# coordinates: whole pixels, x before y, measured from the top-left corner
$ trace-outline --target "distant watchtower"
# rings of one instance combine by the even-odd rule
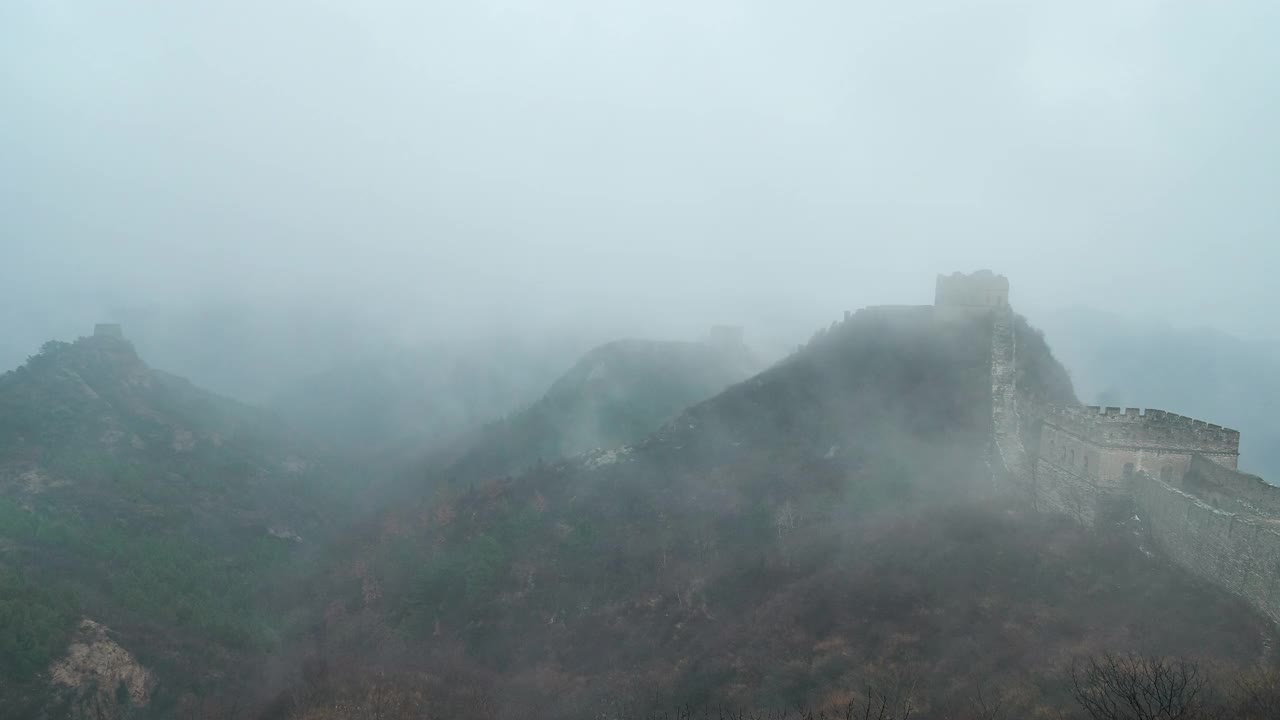
[[[94,337],[108,337],[118,339],[125,339],[121,325],[116,323],[99,323],[95,325],[94,332]]]
[[[936,282],[935,305],[981,309],[1004,308],[1009,305],[1009,283],[1006,277],[985,269],[969,274],[957,272],[947,275],[939,275]]]

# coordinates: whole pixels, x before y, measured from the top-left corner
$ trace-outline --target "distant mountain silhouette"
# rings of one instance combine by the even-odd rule
[[[679,412],[750,375],[755,362],[746,347],[725,347],[706,343],[626,340],[609,343],[590,351],[531,405],[460,439],[453,447],[442,449],[429,460],[427,471],[452,478],[480,479],[519,472],[539,462],[549,462],[597,448],[611,448],[641,439]]]

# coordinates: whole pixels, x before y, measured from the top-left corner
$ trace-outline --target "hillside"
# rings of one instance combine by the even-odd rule
[[[49,698],[49,683],[60,684],[57,697],[82,715],[102,703],[115,704],[117,687],[92,687],[123,680],[102,669],[49,672],[50,663],[64,654],[73,634],[106,657],[127,657],[140,666],[129,685],[132,702],[159,709],[229,674],[244,672],[243,659],[273,647],[277,630],[264,605],[263,580],[284,578],[330,529],[346,500],[333,472],[318,465],[308,447],[280,430],[279,421],[252,408],[206,393],[182,379],[147,367],[126,339],[96,335],[70,343],[49,342],[22,367],[0,376],[0,629],[0,716],[33,718]]]
[[[435,453],[426,464],[429,472],[453,478],[481,479],[516,473],[538,463],[549,462],[599,448],[613,448],[642,438],[680,411],[715,394],[748,376],[753,362],[746,347],[722,347],[707,343],[628,340],[609,343],[587,353],[534,403],[457,441],[454,446]]]
[[[1020,513],[991,495],[987,454],[991,436],[988,331],[981,323],[936,324],[929,309],[857,313],[775,367],[688,410],[642,442],[536,468],[523,476],[443,489],[427,500],[386,513],[314,593],[323,600],[323,632],[313,639],[313,653],[341,666],[344,679],[375,669],[473,678],[503,715],[586,718],[635,702],[792,706],[798,702],[841,705],[851,689],[901,676],[921,678],[918,701],[941,709],[983,680],[1020,713],[1044,714],[1069,703],[1063,677],[1072,655],[1106,649],[1137,649],[1251,663],[1275,637],[1269,625],[1234,599],[1146,556],[1121,539],[1093,537],[1062,520]],[[1019,376],[1026,401],[1074,402],[1069,381],[1038,333],[1019,321]]]

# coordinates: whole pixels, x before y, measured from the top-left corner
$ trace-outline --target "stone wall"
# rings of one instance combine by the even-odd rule
[[[934,310],[934,321],[948,323],[964,318],[991,322],[991,388],[994,474],[1017,492],[1027,494],[1036,510],[1066,514],[1087,527],[1136,516],[1143,522],[1148,540],[1174,562],[1205,579],[1240,596],[1275,622],[1280,622],[1280,489],[1236,470],[1240,438],[1238,431],[1162,410],[1112,407],[1039,407],[1020,414],[1017,404],[1017,339],[1013,313],[1008,303],[1008,281],[987,271],[938,277]],[[1039,432],[1022,439],[1022,423],[1039,423]],[[858,315],[871,315],[899,309],[884,308]]]
[[[1276,622],[1280,622],[1280,524],[1275,520],[1247,516],[1222,510],[1199,498],[1145,473],[1137,473],[1133,479],[1132,490],[1136,511],[1144,522],[1150,541],[1176,563],[1221,587],[1240,595],[1258,610]]]
[[[1035,480],[1036,506],[1058,511],[1066,511],[1088,523],[1098,512],[1081,514],[1077,506],[1084,502],[1095,508],[1123,506],[1119,499],[1129,496],[1131,476],[1143,472],[1175,485],[1181,485],[1190,470],[1194,458],[1204,456],[1228,473],[1235,465],[1239,440],[1239,432],[1175,414],[1156,410],[1054,407],[1043,415],[1036,467],[1038,472],[1041,460],[1048,464],[1046,477]],[[1094,489],[1092,501],[1084,496],[1090,487]]]
[[[1041,437],[1039,447],[1040,457],[1071,473],[1088,478],[1095,485],[1108,476],[1101,472],[1102,465],[1102,449],[1073,433],[1048,422],[1044,422],[1041,427]]]
[[[995,449],[1003,468],[1003,476],[1012,489],[1025,495],[1031,494],[1032,468],[1021,436],[1020,419],[1017,404],[1017,389],[1016,330],[1012,311],[1007,305],[991,311],[992,319],[992,341],[990,365],[992,413]]]
[[[1183,488],[1220,509],[1266,517],[1280,518],[1280,488],[1269,484],[1259,477],[1230,469],[1197,455],[1191,461],[1189,471],[1183,483]]]
[[[1029,457],[1022,435],[1022,421],[1017,402],[1017,350],[1015,317],[1009,302],[1009,284],[1007,279],[988,270],[981,270],[971,274],[957,273],[937,276],[934,310],[934,319],[942,324],[971,321],[987,323],[991,330],[990,372],[993,433],[992,460],[992,474],[996,485],[1002,490],[1016,493],[1030,501],[1034,495],[1032,485],[1034,460]]]
[[[1234,469],[1234,455],[1227,456],[1238,444],[1238,432],[1167,413],[1122,412],[1117,409],[1067,410],[1048,413],[1044,418],[1035,468],[1034,493],[1036,510],[1066,514],[1090,528],[1106,520],[1138,516],[1152,545],[1177,564],[1218,586],[1239,595],[1276,622],[1280,622],[1280,489]],[[1207,454],[1199,454],[1193,444],[1202,443]],[[1155,446],[1141,447],[1133,442],[1149,442]]]
[[[1043,512],[1060,513],[1071,517],[1086,527],[1093,527],[1097,520],[1100,501],[1100,492],[1096,485],[1072,471],[1049,460],[1042,456],[1037,461],[1035,468],[1035,480],[1034,501],[1036,509]]]
[[[1086,408],[1053,408],[1046,417],[1046,421],[1097,444],[1119,449],[1137,450],[1184,456],[1183,473],[1188,468],[1191,454],[1201,454],[1227,467],[1234,468],[1238,457],[1240,436],[1238,431],[1162,410],[1091,406]]]

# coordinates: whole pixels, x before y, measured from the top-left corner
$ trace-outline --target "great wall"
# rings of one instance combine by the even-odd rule
[[[988,316],[991,324],[991,387],[993,432],[993,479],[1039,511],[1066,514],[1087,527],[1099,528],[1118,523],[1135,523],[1145,544],[1195,574],[1242,597],[1255,608],[1280,624],[1280,488],[1237,470],[1240,434],[1235,430],[1157,409],[1045,406],[1019,402],[1016,365],[1017,338],[1007,279],[989,271],[938,276],[934,312],[941,321]]]

